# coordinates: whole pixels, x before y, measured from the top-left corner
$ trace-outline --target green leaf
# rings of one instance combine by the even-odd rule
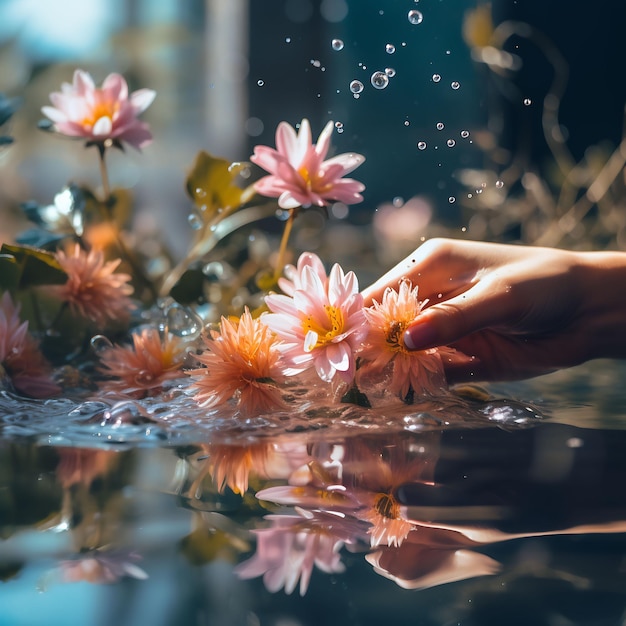
[[[200,151],[197,155],[191,170],[186,180],[186,188],[189,195],[199,209],[198,213],[201,217],[204,223],[211,222],[222,211],[224,216],[248,201],[253,193],[250,188],[242,190],[235,182],[238,175],[248,165],[239,163],[235,164],[221,158],[215,157],[204,151]]]
[[[67,276],[53,254],[33,247],[3,244],[0,250],[0,286],[6,289],[21,289],[37,285],[62,284],[66,282]]]

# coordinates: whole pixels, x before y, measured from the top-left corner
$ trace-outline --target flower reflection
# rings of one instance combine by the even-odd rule
[[[314,566],[326,573],[340,573],[346,570],[339,553],[345,543],[353,543],[355,534],[354,522],[346,518],[320,512],[312,513],[298,511],[301,515],[269,515],[265,517],[272,525],[268,528],[251,531],[257,536],[257,548],[253,557],[237,566],[236,573],[243,579],[247,579],[262,576],[267,590],[273,593],[283,588],[287,594],[291,594],[298,584],[301,597],[306,593]]]
[[[89,487],[96,477],[107,474],[118,458],[118,454],[114,451],[95,449],[60,447],[56,449],[59,455],[59,463],[56,469],[57,480],[65,489],[75,485],[82,485]]]
[[[148,574],[136,564],[141,558],[137,553],[110,552],[95,550],[80,555],[74,559],[62,561],[56,573],[61,582],[67,583],[80,582],[88,582],[94,584],[109,584],[117,582],[122,578],[127,577],[143,580],[148,579]]]
[[[363,199],[360,193],[365,188],[363,184],[355,180],[341,178],[362,164],[365,159],[362,155],[354,153],[341,154],[325,161],[330,145],[330,139],[333,129],[333,122],[328,122],[319,137],[316,145],[312,144],[310,125],[308,119],[303,119],[298,133],[287,122],[280,122],[276,132],[276,149],[265,146],[256,146],[251,161],[271,173],[255,183],[255,189],[261,195],[278,198],[278,205],[284,209],[293,209],[300,206],[325,206],[329,200],[339,201],[348,204],[360,203]]]

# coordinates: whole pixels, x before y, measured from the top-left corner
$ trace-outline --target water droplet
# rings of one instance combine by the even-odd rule
[[[440,122],[439,121],[436,125],[437,130],[441,131],[442,130],[444,129],[444,123]]]
[[[286,221],[289,217],[292,211],[283,209],[277,209],[275,213],[276,218],[281,221]]]
[[[423,14],[418,10],[413,9],[409,11],[407,17],[409,22],[412,24],[416,25],[422,23],[423,19]]]
[[[373,87],[377,89],[381,90],[387,87],[389,82],[389,78],[385,72],[379,71],[375,71],[371,76],[370,80]]]
[[[532,100],[529,98],[525,98],[523,101],[524,106],[530,106],[532,104]]]
[[[456,141],[453,139],[448,139],[447,142],[446,141],[448,147],[453,147],[456,145]]]
[[[462,130],[460,133],[460,135],[462,138],[466,138],[469,137],[470,133],[470,132],[466,130]]]
[[[90,339],[90,343],[92,350],[98,355],[100,355],[107,350],[113,347],[112,343],[106,336],[102,335],[96,335]]]
[[[353,97],[354,99],[358,99],[360,98],[360,94],[358,93],[353,93]]]
[[[392,201],[393,206],[397,208],[402,207],[404,203],[404,199],[402,197],[398,196],[396,197],[394,197]]]
[[[453,204],[456,200],[457,199],[453,196],[451,196],[448,198],[448,202],[451,204]]]
[[[424,150],[428,147],[427,146],[426,142],[422,141],[419,141],[417,144],[418,149],[420,150]]]
[[[188,222],[190,226],[193,230],[199,230],[202,226],[202,220],[200,216],[196,213],[193,212],[188,215]]]
[[[391,78],[395,77],[396,73],[396,71],[394,68],[388,67],[386,68],[385,69],[385,74],[390,78]]]
[[[258,87],[259,86],[263,86],[264,85],[264,81],[261,79],[260,78],[257,82]]]
[[[457,81],[453,81],[451,84],[451,88],[454,90],[458,90],[460,87],[460,83]]]
[[[395,45],[391,44],[392,43],[387,43],[385,47],[385,51],[389,54],[391,54],[395,53],[396,50]]]
[[[331,42],[331,46],[333,50],[337,51],[341,51],[344,47],[344,43],[343,40],[339,39],[333,39]]]
[[[201,332],[203,324],[199,317],[190,309],[178,303],[174,303],[166,310],[167,330],[178,337],[193,338],[197,337]]]
[[[496,188],[501,189],[504,187],[504,182],[501,180],[497,180],[495,184]]]
[[[352,80],[349,86],[350,91],[354,94],[359,94],[363,91],[364,87],[363,83],[361,81],[357,80]]]
[[[436,83],[440,82],[441,78],[442,77],[438,74],[436,73],[432,75],[432,81]]]

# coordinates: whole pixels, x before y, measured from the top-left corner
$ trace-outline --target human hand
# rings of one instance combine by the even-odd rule
[[[404,334],[406,349],[419,350],[447,344],[458,351],[443,359],[449,383],[473,380],[509,380],[531,377],[600,357],[626,358],[626,254],[618,252],[577,252],[537,247],[432,238],[363,292],[366,304],[381,300],[386,287],[397,288],[400,279],[406,277],[419,287],[419,300],[428,300],[426,306]]]

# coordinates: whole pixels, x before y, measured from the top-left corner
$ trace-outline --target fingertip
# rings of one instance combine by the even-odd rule
[[[408,328],[404,333],[403,337],[404,343],[407,349],[412,351],[421,350],[435,346],[437,342],[437,338],[435,330],[428,323],[419,323]]]

